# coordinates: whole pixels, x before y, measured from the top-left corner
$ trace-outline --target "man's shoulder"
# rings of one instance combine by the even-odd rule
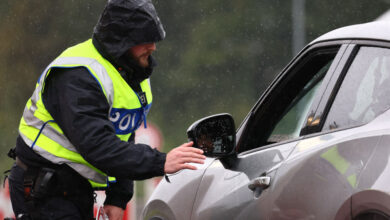
[[[46,83],[48,83],[52,84],[57,87],[59,83],[60,84],[62,85],[67,84],[72,86],[72,87],[76,86],[81,87],[86,87],[90,88],[92,84],[93,86],[95,83],[97,89],[101,88],[97,85],[97,83],[95,79],[87,68],[82,66],[77,66],[79,67],[65,68],[53,68],[50,73],[47,79],[46,78]]]

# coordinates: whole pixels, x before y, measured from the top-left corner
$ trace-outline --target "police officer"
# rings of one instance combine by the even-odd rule
[[[124,208],[133,195],[133,180],[141,180],[176,172],[182,169],[197,169],[188,163],[202,163],[205,158],[202,151],[191,147],[192,143],[186,143],[172,150],[168,154],[162,153],[146,145],[134,143],[134,132],[140,126],[146,126],[146,119],[153,100],[149,79],[156,63],[151,54],[156,48],[156,43],[165,38],[165,32],[153,5],[150,0],[109,0],[95,28],[91,39],[67,49],[48,65],[40,77],[33,95],[28,101],[21,119],[15,151],[10,151],[16,160],[10,175],[10,188],[12,205],[16,216],[20,219],[93,219],[94,190],[103,189],[107,192],[104,209],[110,219],[122,219]]]

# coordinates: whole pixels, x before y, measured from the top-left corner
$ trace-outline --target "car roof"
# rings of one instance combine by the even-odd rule
[[[372,22],[354,25],[344,27],[336,29],[325,34],[319,37],[310,43],[310,45],[319,42],[335,40],[371,40],[390,41],[390,21],[376,21]]]

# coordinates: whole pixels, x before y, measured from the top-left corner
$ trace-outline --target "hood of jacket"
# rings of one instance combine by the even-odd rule
[[[96,25],[92,37],[95,45],[102,54],[107,59],[115,65],[121,65],[121,60],[128,50],[132,47],[136,45],[161,41],[165,38],[165,31],[154,7],[151,0],[109,0],[105,7],[103,12]]]

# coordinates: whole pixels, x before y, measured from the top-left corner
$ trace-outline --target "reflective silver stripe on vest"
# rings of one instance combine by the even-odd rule
[[[95,182],[104,184],[107,183],[107,176],[101,174],[89,167],[78,163],[75,163],[66,159],[51,154],[35,144],[34,147],[34,151],[38,152],[41,156],[50,161],[56,164],[61,164],[65,163],[71,167],[81,175],[86,178],[91,180]],[[22,139],[26,142],[25,143],[31,146],[33,142],[22,134],[21,135]]]
[[[55,129],[49,123],[45,125],[45,126],[41,133],[42,134],[43,134],[67,149],[74,152],[77,152],[76,148],[71,144],[71,143],[64,135],[60,133]],[[23,115],[25,121],[27,125],[34,127],[39,130],[40,130],[45,122],[42,121],[34,116],[32,111],[25,111]]]
[[[58,157],[50,153],[43,149],[35,143],[34,149],[38,154],[52,162],[58,164],[66,163],[79,173],[84,177],[92,180],[99,183],[106,183],[107,177],[97,172],[88,166],[70,161],[61,157]],[[48,124],[47,123],[41,134],[45,135],[62,146],[71,151],[76,152],[75,148],[69,141],[66,137],[56,131],[53,127]],[[37,118],[33,117],[34,119],[27,123],[27,124],[36,128],[39,130],[42,126],[45,123]],[[27,145],[32,146],[33,141],[26,137],[21,133],[20,134]],[[31,112],[29,111],[27,117],[31,116]],[[26,121],[26,115],[24,115],[25,119]]]
[[[96,60],[91,58],[81,57],[59,57],[51,63],[49,67],[55,66],[70,65],[84,65],[89,66],[94,70],[101,82],[107,96],[108,101],[110,106],[112,106],[113,102],[114,94],[113,84],[111,79],[103,65],[102,65]],[[99,85],[101,84],[98,81]]]

